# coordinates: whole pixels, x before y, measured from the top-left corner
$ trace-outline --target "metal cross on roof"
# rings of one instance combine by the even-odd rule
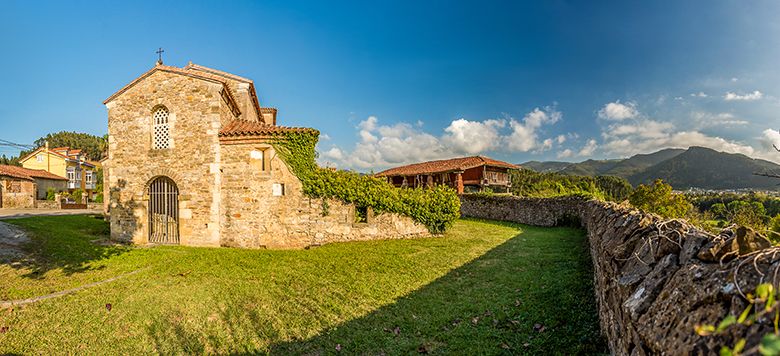
[[[162,54],[164,51],[160,46],[156,52],[158,55],[158,59],[157,64],[161,65],[162,64],[163,64],[162,58]]]

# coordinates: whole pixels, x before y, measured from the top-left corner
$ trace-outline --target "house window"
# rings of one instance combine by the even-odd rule
[[[275,196],[284,196],[285,194],[285,188],[284,184],[278,183],[274,183],[272,186],[272,195]]]
[[[37,162],[43,162],[44,160],[43,154],[37,154],[36,157]]]
[[[169,117],[169,113],[166,107],[159,107],[154,111],[153,118],[153,149],[168,149],[170,146]]]
[[[260,171],[269,171],[269,166],[267,161],[267,157],[266,150],[262,149],[255,149],[250,152],[250,157],[252,165]]]
[[[92,183],[93,173],[92,171],[87,171],[85,174],[85,180],[87,184],[91,184]]]
[[[66,173],[69,181],[74,181],[76,180],[75,175],[75,171],[72,169],[68,169]]]

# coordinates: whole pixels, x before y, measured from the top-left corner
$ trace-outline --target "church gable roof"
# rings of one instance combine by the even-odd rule
[[[158,64],[157,65],[129,83],[103,101],[103,104],[107,104],[128,90],[154,73],[159,71],[181,75],[207,81],[214,83],[221,84],[229,102],[232,108],[238,108],[238,106],[226,80],[222,77],[217,75],[205,72],[180,68]]]
[[[239,82],[245,83],[249,85],[249,92],[253,105],[257,112],[260,116],[262,108],[259,103],[259,100],[256,93],[253,81],[249,79],[230,73],[207,67],[190,62],[184,69],[194,71],[215,75],[220,77],[225,78]]]

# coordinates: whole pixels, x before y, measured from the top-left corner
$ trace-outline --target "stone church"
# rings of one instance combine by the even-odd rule
[[[341,241],[428,236],[428,229],[407,217],[388,213],[371,216],[358,222],[354,206],[334,201],[324,202],[303,196],[301,184],[275,152],[270,140],[290,132],[303,131],[318,132],[310,128],[296,128],[277,125],[277,110],[260,104],[253,81],[236,75],[190,63],[182,68],[164,65],[159,63],[103,101],[108,110],[109,155],[104,164],[106,207],[110,220],[112,239],[144,243],[261,248],[299,248]]]

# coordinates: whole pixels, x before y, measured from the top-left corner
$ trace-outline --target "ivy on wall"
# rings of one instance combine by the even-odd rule
[[[316,163],[316,154],[315,147],[318,140],[318,132],[292,132],[279,137],[271,142],[282,159],[302,182],[304,195],[314,198],[335,199],[361,207],[370,207],[377,213],[387,212],[405,215],[426,226],[431,233],[443,233],[460,215],[460,201],[455,191],[449,187],[437,186],[430,189],[398,189],[384,180],[350,171],[338,171],[320,168]]]

